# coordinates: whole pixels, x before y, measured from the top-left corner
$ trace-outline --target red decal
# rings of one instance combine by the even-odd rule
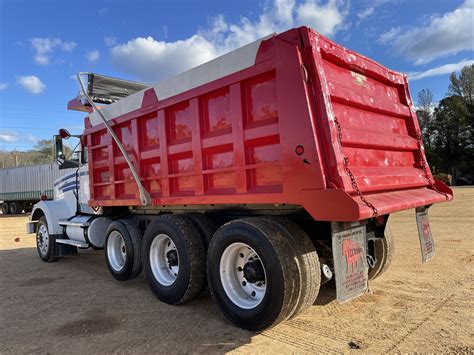
[[[422,224],[423,230],[423,236],[426,242],[431,238],[429,238],[430,234],[430,226],[428,221],[427,220],[423,220]]]
[[[360,261],[362,263],[363,250],[359,243],[357,243],[349,239],[344,239],[342,245],[342,253],[346,258],[347,271],[353,272],[358,266]]]

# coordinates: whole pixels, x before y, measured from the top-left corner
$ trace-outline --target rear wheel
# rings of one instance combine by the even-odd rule
[[[39,220],[37,226],[36,238],[37,250],[39,257],[45,262],[54,262],[58,260],[58,258],[56,255],[56,245],[55,236],[49,234],[47,222],[45,216],[41,216]]]
[[[385,228],[384,237],[378,239],[374,241],[374,247],[375,257],[376,261],[374,266],[368,270],[368,279],[372,280],[378,277],[384,273],[389,267],[393,259],[394,253],[395,252],[393,236],[389,228]]]
[[[150,288],[157,298],[164,302],[171,304],[178,304],[186,302],[196,297],[202,290],[205,278],[205,248],[199,232],[192,222],[184,216],[172,215],[162,215],[149,224],[145,233],[142,249],[144,272]]]
[[[9,214],[9,207],[7,202],[3,202],[1,208],[2,214],[5,214],[3,215]]]
[[[217,224],[208,216],[201,213],[190,213],[186,215],[192,222],[195,226],[199,232],[203,242],[206,254],[207,254],[207,250],[209,246],[210,241],[212,237],[218,228]]]
[[[142,269],[141,254],[141,234],[138,228],[133,222],[123,219],[111,223],[107,230],[107,235],[105,245],[105,255],[108,268],[113,277],[117,280],[124,281],[136,278],[140,273]]]
[[[12,214],[16,214],[21,213],[22,209],[22,208],[18,202],[10,202],[9,207],[9,213]]]
[[[265,218],[244,218],[227,223],[218,230],[212,239],[209,249],[207,263],[207,275],[211,292],[223,313],[232,323],[242,328],[253,331],[259,331],[273,326],[297,313],[314,302],[319,289],[320,275],[315,278],[316,288],[309,287],[309,274],[308,279],[303,275],[313,263],[304,263],[299,249],[295,248],[293,241],[288,234],[290,230],[296,231],[295,226],[288,222]],[[317,261],[317,255],[313,248],[309,252],[311,258]],[[303,238],[303,243],[309,246],[308,241]],[[301,230],[300,237],[307,238]]]
[[[318,255],[312,241],[303,229],[293,222],[287,219],[281,218],[271,218],[267,218],[273,223],[279,226],[292,246],[297,259],[300,281],[299,298],[296,307],[292,313],[291,317],[295,317],[314,304],[319,293],[321,282],[321,268]]]

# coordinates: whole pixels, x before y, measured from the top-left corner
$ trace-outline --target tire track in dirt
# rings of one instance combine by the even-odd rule
[[[380,353],[385,351],[385,347],[378,344],[373,344],[363,340],[356,336],[352,336],[349,334],[342,332],[335,332],[333,327],[330,328],[322,326],[315,325],[303,320],[296,319],[285,322],[285,325],[289,326],[302,331],[311,333],[315,337],[321,337],[337,343],[341,344],[341,346],[348,346],[349,343],[352,342],[359,344],[364,351],[375,351]]]
[[[442,299],[423,319],[408,330],[405,335],[404,335],[391,346],[385,353],[390,353],[392,352],[411,335],[428,322],[432,320],[432,317],[454,297],[457,293],[454,293],[449,296]]]
[[[303,339],[299,339],[294,336],[291,331],[284,331],[277,328],[283,328],[287,326],[287,324],[283,325],[264,332],[261,335],[270,339],[276,341],[292,346],[298,350],[312,353],[339,354],[343,354],[343,352],[338,350],[333,349],[328,347],[322,346],[313,340]]]

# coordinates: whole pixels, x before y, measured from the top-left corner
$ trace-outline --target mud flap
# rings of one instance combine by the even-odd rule
[[[368,269],[366,257],[366,227],[359,224],[332,223],[332,245],[336,286],[337,300],[340,302],[345,302],[357,297],[366,292],[368,285]]]
[[[431,231],[428,216],[428,207],[416,207],[416,218],[421,251],[422,261],[423,263],[429,261],[434,257],[435,253],[435,249],[434,242]]]

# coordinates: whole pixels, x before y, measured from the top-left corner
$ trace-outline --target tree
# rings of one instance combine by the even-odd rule
[[[436,108],[433,102],[433,95],[429,89],[424,89],[418,93],[417,114],[419,120],[425,146],[427,159],[433,169],[435,165],[438,171],[452,174],[455,181],[457,176],[466,177],[472,180],[474,176],[474,64],[463,68],[459,73],[453,72],[450,76],[450,81],[447,96],[439,102]]]
[[[472,108],[474,105],[474,64],[463,67],[458,78],[456,72],[453,72],[450,76],[449,94],[462,97],[466,104]],[[472,114],[472,111],[469,112]]]
[[[422,89],[418,94],[418,99],[417,106],[418,104],[417,114],[424,143],[427,148],[431,148],[432,132],[432,115],[434,107],[433,98],[432,92],[428,89]]]
[[[25,166],[39,164],[46,164],[54,162],[53,155],[54,149],[52,140],[40,140],[31,150],[25,151],[13,151],[9,152],[5,151],[0,151],[0,168],[7,168],[21,166]],[[71,154],[72,150],[68,145],[64,144],[64,153],[67,157]]]
[[[449,96],[441,100],[435,111],[435,116],[434,127],[435,133],[434,144],[438,153],[443,158],[443,170],[452,172],[454,179],[459,171],[465,171],[466,166],[466,162],[469,156],[470,135],[468,117],[469,116],[467,108],[463,100],[460,96]]]

